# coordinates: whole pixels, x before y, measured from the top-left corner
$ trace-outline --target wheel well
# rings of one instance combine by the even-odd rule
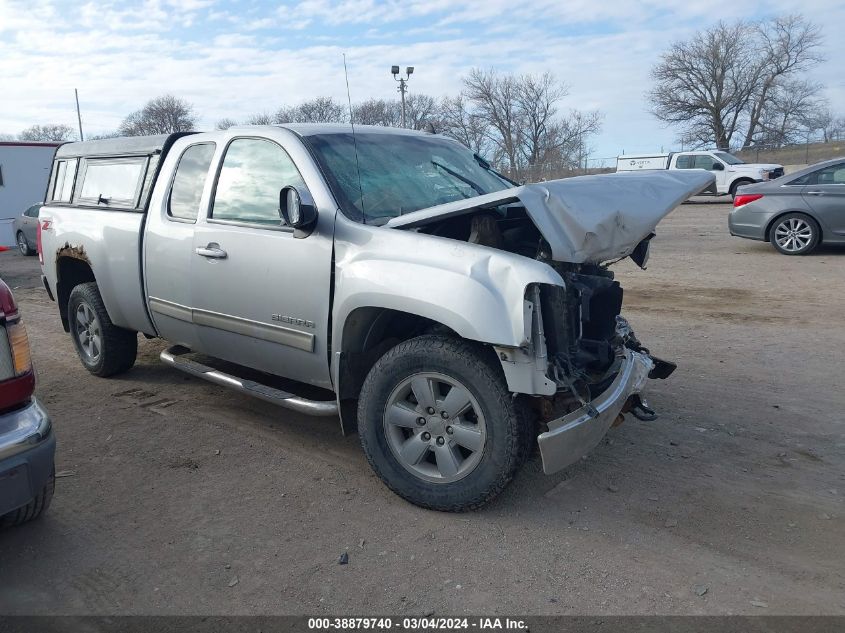
[[[341,415],[344,432],[351,431],[355,427],[354,405],[361,390],[364,380],[378,359],[391,348],[405,340],[425,334],[442,334],[458,337],[457,333],[443,324],[421,316],[391,309],[372,307],[356,308],[347,318],[343,328],[341,352],[337,376],[339,384],[335,387],[342,408],[349,412]]]
[[[66,332],[70,330],[67,315],[67,308],[71,291],[79,284],[96,281],[92,270],[88,262],[74,257],[65,256],[58,258],[56,264],[57,278],[56,291],[57,301],[63,326]]]
[[[738,178],[738,179],[731,183],[729,189],[732,194],[735,194],[739,186],[743,186],[747,184],[754,184],[754,179],[744,178]]]
[[[776,222],[781,218],[787,215],[794,214],[801,214],[811,219],[817,225],[819,232],[819,243],[823,242],[823,231],[819,222],[815,217],[803,210],[790,210],[778,214],[772,218],[766,226],[765,235],[765,242],[771,242],[771,232]]]

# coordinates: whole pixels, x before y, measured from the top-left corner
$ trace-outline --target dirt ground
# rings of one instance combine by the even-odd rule
[[[625,262],[614,267],[626,290],[626,313],[641,339],[657,356],[678,361],[679,369],[669,380],[651,382],[649,399],[661,417],[650,424],[630,418],[582,462],[554,476],[544,475],[537,455],[502,496],[481,512],[455,515],[420,510],[391,494],[370,471],[355,437],[341,437],[336,419],[310,419],[182,375],[156,360],[164,342],[142,340],[136,368],[117,379],[97,379],[83,369],[51,303],[39,285],[37,260],[11,253],[0,254],[0,274],[14,289],[28,328],[39,375],[38,395],[53,416],[58,439],[57,469],[67,475],[58,480],[54,503],[42,521],[0,533],[0,613],[37,614],[738,614],[845,614],[845,377],[845,292],[845,248],[824,248],[810,257],[779,256],[769,245],[729,237],[726,226],[727,204],[693,204],[680,207],[659,226],[647,272]],[[336,564],[342,551],[349,552],[349,565]]]

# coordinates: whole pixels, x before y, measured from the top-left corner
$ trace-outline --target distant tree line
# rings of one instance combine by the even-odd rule
[[[532,179],[550,177],[582,165],[589,150],[589,142],[601,129],[602,115],[599,111],[563,110],[561,104],[570,90],[550,73],[515,75],[474,68],[465,79],[460,94],[437,99],[429,95],[411,92],[406,98],[406,125],[412,129],[429,131],[455,138],[513,176]],[[140,109],[126,116],[115,132],[87,138],[160,134],[195,130],[199,118],[192,104],[171,94],[153,98]],[[225,129],[238,124],[276,124],[300,122],[325,122],[348,123],[350,118],[349,106],[330,97],[319,96],[295,105],[282,105],[276,111],[254,113],[240,122],[228,118],[217,121],[216,129]],[[401,127],[401,101],[371,98],[352,105],[352,118],[356,124]],[[21,134],[21,138],[44,140],[75,140],[75,129],[65,125],[33,126]]]
[[[827,141],[845,135],[845,118],[833,114],[822,94],[824,86],[807,78],[807,71],[824,60],[820,50],[822,40],[821,29],[800,15],[788,15],[758,22],[738,21],[731,23],[720,22],[695,34],[690,40],[673,43],[652,70],[653,85],[647,96],[653,113],[659,120],[679,128],[679,140],[687,147],[715,146],[721,148],[779,147],[804,142],[812,137]]]

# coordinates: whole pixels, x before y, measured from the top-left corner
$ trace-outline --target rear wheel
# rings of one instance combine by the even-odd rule
[[[77,286],[72,290],[68,304],[68,320],[71,336],[83,365],[94,375],[105,377],[124,372],[133,367],[137,353],[137,333],[114,325],[110,320],[95,282],[88,282]]]
[[[752,180],[743,179],[735,182],[730,186],[729,192],[732,199],[736,197],[738,188],[749,184],[753,184]]]
[[[35,250],[31,248],[25,235],[22,231],[18,231],[16,238],[17,244],[21,254],[27,256],[35,254]]]
[[[504,489],[526,457],[530,443],[530,426],[520,402],[509,393],[501,370],[492,354],[481,346],[448,336],[422,336],[399,344],[384,355],[371,370],[362,389],[359,404],[359,432],[364,451],[374,471],[391,490],[416,505],[442,511],[464,511],[482,506]]]
[[[773,246],[780,252],[787,255],[805,255],[815,249],[819,242],[821,233],[817,222],[809,216],[801,213],[790,213],[777,219],[770,230],[770,240]]]

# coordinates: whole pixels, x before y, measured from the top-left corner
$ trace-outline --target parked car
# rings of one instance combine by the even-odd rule
[[[15,218],[14,225],[14,230],[17,244],[20,251],[23,255],[36,255],[36,235],[38,223],[38,215],[42,204],[38,203],[27,208],[22,214]]]
[[[837,158],[816,164],[771,182],[754,184],[741,188],[734,200],[734,207],[729,215],[728,224],[731,235],[770,242],[779,252],[788,255],[804,255],[810,253],[821,243],[845,243],[845,158]]]
[[[0,528],[16,525],[36,518],[45,512],[49,506],[54,492],[54,457],[56,444],[50,417],[34,396],[35,378],[26,331],[10,289],[0,279]]]
[[[620,313],[623,289],[603,263],[629,257],[644,266],[655,224],[683,200],[712,183],[712,175],[702,171],[602,175],[518,186],[499,176],[486,161],[452,139],[420,132],[363,126],[289,125],[236,128],[210,133],[66,143],[57,152],[46,206],[41,209],[39,242],[45,283],[84,366],[98,377],[127,371],[135,363],[138,332],[177,344],[160,354],[165,363],[201,378],[306,414],[339,416],[343,432],[358,432],[369,463],[388,487],[415,504],[445,511],[478,507],[502,490],[528,455],[537,411],[544,428],[537,439],[546,473],[573,464],[596,445],[623,411],[650,414],[639,395],[648,377],[665,379],[675,367],[643,349]],[[309,399],[187,357],[191,351],[332,392],[332,400]]]
[[[631,155],[622,155],[617,157],[617,172],[660,170],[702,169],[713,173],[715,177],[714,184],[705,193],[735,196],[738,188],[752,183],[776,179],[784,174],[784,166],[776,164],[749,164],[725,151],[688,151],[653,154]]]

